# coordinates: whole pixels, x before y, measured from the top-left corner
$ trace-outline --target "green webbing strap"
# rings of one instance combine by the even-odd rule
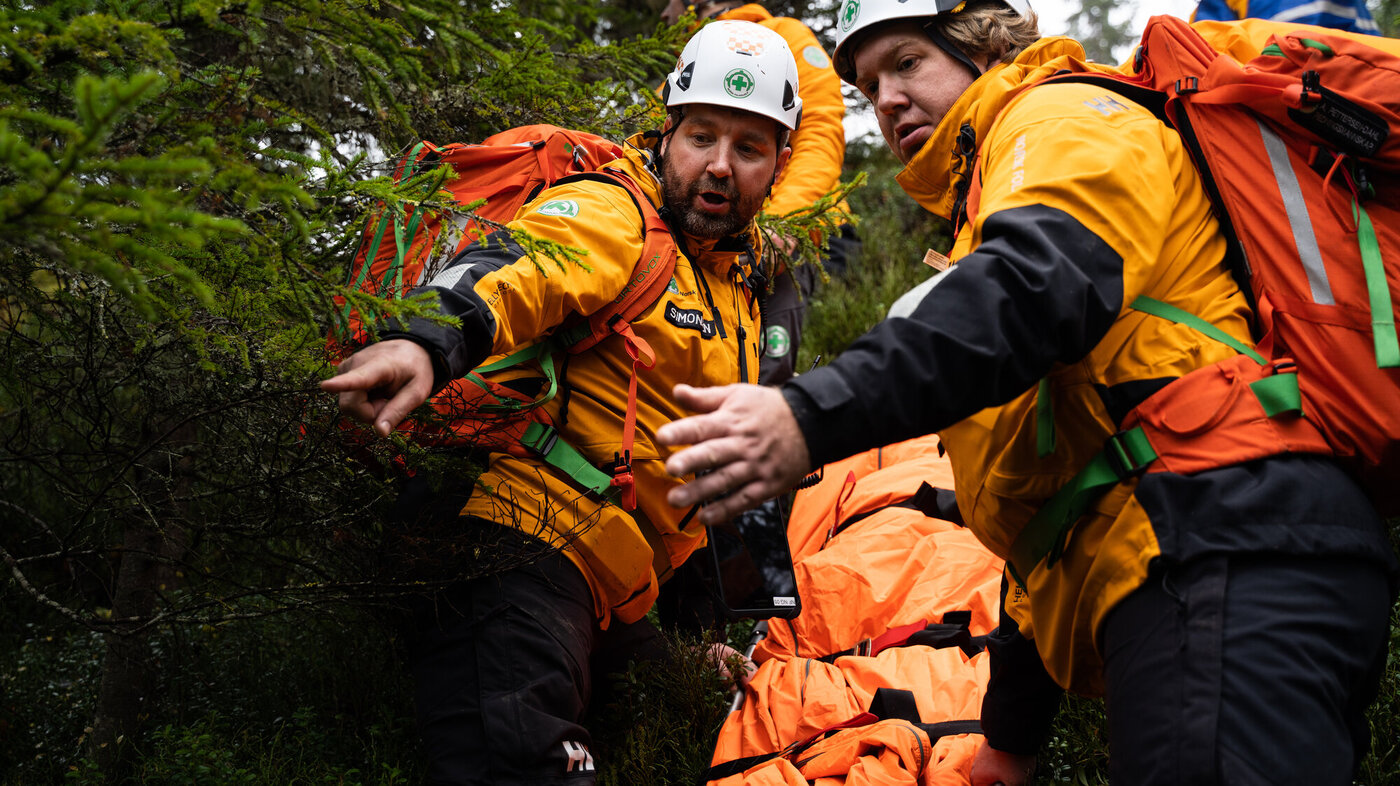
[[[1092,459],[1033,516],[1010,547],[1006,570],[1023,589],[1026,575],[1044,558],[1051,567],[1061,556],[1069,530],[1097,499],[1121,481],[1141,473],[1158,455],[1140,426],[1110,437],[1103,450]],[[1131,308],[1189,327],[1250,357],[1263,366],[1268,362],[1257,351],[1197,316],[1153,298],[1139,296],[1130,304]],[[1301,400],[1296,373],[1276,373],[1256,381],[1249,386],[1269,417],[1285,412],[1301,412]],[[1037,402],[1037,450],[1044,450],[1042,408],[1049,409],[1047,383],[1042,379]],[[1390,312],[1387,289],[1385,314]],[[1378,249],[1375,263],[1379,265]]]
[[[414,210],[405,232],[398,232],[398,220],[395,221],[396,235],[396,251],[394,263],[386,273],[384,285],[388,287],[390,274],[394,278],[392,291],[399,297],[403,297],[403,276],[405,268],[405,259],[410,246],[418,231],[418,226],[421,221],[423,211],[421,206]]]
[[[1320,52],[1329,57],[1334,55],[1333,49],[1325,43],[1312,39],[1302,39],[1304,46]],[[1261,50],[1260,55],[1276,56],[1280,57],[1285,56],[1281,47],[1277,44],[1270,44]]]
[[[1241,353],[1249,356],[1262,366],[1267,362],[1264,357],[1252,348],[1221,330],[1212,324],[1195,315],[1163,302],[1144,296],[1139,296],[1130,304],[1130,308],[1190,327],[1221,343],[1225,344]]]
[[[353,289],[363,289],[363,284],[377,256],[377,251],[391,222],[395,229],[396,247],[397,251],[394,263],[381,283],[381,293],[395,267],[402,271],[404,255],[399,223],[389,208],[385,206],[372,241],[367,248],[365,263],[361,267],[352,285]],[[416,166],[418,152],[424,145],[420,141],[410,150],[405,166],[405,173],[410,175]],[[348,322],[352,309],[348,302],[342,314],[344,322]]]
[[[363,284],[373,263],[377,251],[391,220],[390,211],[386,208],[382,214],[372,241],[367,247],[366,258],[357,275],[351,285],[352,289],[363,289]],[[352,307],[348,300],[342,312],[342,322],[348,325]]]
[[[1123,480],[1141,473],[1158,456],[1140,426],[1110,437],[1101,451],[1042,507],[1026,525],[1011,546],[1007,565],[1008,571],[1020,586],[1025,587],[1025,576],[1044,558],[1051,567],[1061,556],[1069,529],[1099,497]]]
[[[547,463],[562,472],[584,488],[612,503],[612,477],[596,467],[565,441],[559,438],[558,430],[537,422],[530,422],[521,439],[522,444],[538,453]]]
[[[1312,39],[1303,38],[1303,43],[1308,47],[1321,52],[1326,56],[1330,57],[1334,55],[1333,49],[1325,43]]]
[[[421,219],[422,210],[415,210],[406,230],[395,214],[393,222],[396,250],[394,262],[386,272],[381,284],[381,291],[388,290],[395,292],[397,297],[402,297],[403,274],[408,246],[417,231],[417,227]],[[400,181],[413,175],[417,168],[419,152],[425,144],[420,142],[410,150],[402,175],[397,179]]]
[[[1160,301],[1144,296],[1138,296],[1129,307],[1192,328],[1252,358],[1262,366],[1268,362],[1256,351],[1218,328],[1195,315]],[[1277,373],[1251,383],[1250,388],[1268,417],[1273,417],[1285,413],[1302,413],[1302,402],[1296,373]]]
[[[527,406],[533,407],[541,405],[551,400],[556,395],[558,388],[558,379],[554,364],[553,341],[545,340],[517,351],[495,362],[474,368],[472,373],[463,378],[481,387],[489,393],[490,389],[482,376],[535,359],[548,382],[548,390]],[[498,408],[494,405],[483,405],[481,409],[497,408],[511,410],[518,410],[524,408],[525,404],[512,399],[503,400],[498,398]]]
[[[1397,335],[1392,302],[1381,253],[1372,222],[1364,209],[1354,198],[1353,210],[1358,232],[1358,240],[1369,299],[1377,364],[1379,368],[1391,368],[1400,367],[1400,339]]]
[[[1038,457],[1043,458],[1052,454],[1055,448],[1055,433],[1053,417],[1053,404],[1051,396],[1051,386],[1048,378],[1043,378],[1040,382],[1037,390],[1036,407],[1036,425],[1037,453]]]
[[[1259,379],[1248,386],[1268,417],[1274,417],[1286,413],[1302,414],[1301,394],[1296,373],[1278,373]]]

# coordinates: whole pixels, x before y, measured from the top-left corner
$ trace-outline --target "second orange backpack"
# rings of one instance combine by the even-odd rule
[[[1178,133],[1192,157],[1227,239],[1227,261],[1254,309],[1256,347],[1242,344],[1200,318],[1167,303],[1140,296],[1129,307],[1191,327],[1239,351],[1240,355],[1190,373],[1132,411],[1100,453],[1042,507],[1009,549],[1007,569],[1020,584],[1033,564],[1058,560],[1069,529],[1100,495],[1126,478],[1145,472],[1191,473],[1284,452],[1334,454],[1354,472],[1383,516],[1400,515],[1400,343],[1395,303],[1400,302],[1400,41],[1316,27],[1249,20],[1235,23],[1187,23],[1172,16],[1150,19],[1128,75],[1075,73],[1053,77],[1040,84],[1071,80],[1105,87],[1152,111]]]
[[[1264,369],[1252,386],[1264,413],[1281,424],[1298,414],[1325,439],[1325,446],[1353,469],[1384,514],[1400,514],[1400,338],[1396,328],[1396,303],[1400,301],[1400,41],[1309,26],[1247,22],[1196,24],[1164,16],[1149,21],[1130,76],[1074,75],[1062,78],[1104,85],[1153,110],[1179,132],[1196,165],[1229,242],[1229,262],[1255,309],[1257,348],[1235,347]],[[1243,459],[1240,434],[1193,434],[1190,444],[1151,444],[1164,461],[1171,453],[1202,453],[1201,463]],[[1209,332],[1209,326],[1170,306],[1140,297],[1131,307]],[[1128,440],[1123,444],[1135,460],[1148,456],[1147,447]],[[1182,461],[1174,472],[1204,468]],[[1311,450],[1302,436],[1296,449]]]

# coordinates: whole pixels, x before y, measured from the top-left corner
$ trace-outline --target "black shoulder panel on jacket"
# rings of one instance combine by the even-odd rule
[[[1000,211],[985,218],[982,245],[962,259],[925,296],[909,316],[882,321],[826,367],[805,374],[789,383],[801,389],[810,405],[801,423],[814,464],[823,464],[867,449],[939,430],[982,409],[1007,402],[1044,377],[1054,363],[1076,363],[1098,344],[1120,313],[1123,299],[1123,261],[1114,249],[1064,210],[1035,205]]]
[[[508,231],[498,230],[464,248],[449,265],[424,284],[410,291],[410,296],[432,292],[439,296],[441,313],[461,319],[461,328],[453,328],[417,318],[410,321],[407,331],[421,343],[432,347],[445,359],[447,378],[435,380],[439,388],[446,383],[471,371],[489,356],[495,337],[495,317],[475,290],[476,283],[484,276],[515,263],[530,264],[522,247],[516,242]]]

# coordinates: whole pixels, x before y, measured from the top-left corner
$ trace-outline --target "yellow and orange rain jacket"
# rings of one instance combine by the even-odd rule
[[[790,138],[792,154],[786,168],[775,184],[770,199],[764,209],[767,214],[782,215],[807,206],[832,190],[838,182],[844,161],[845,137],[843,122],[845,107],[838,78],[829,57],[809,27],[799,20],[787,17],[775,17],[761,5],[750,3],[718,14],[717,19],[753,22],[776,32],[786,41],[795,60],[798,72],[798,91],[803,103],[800,126]]]
[[[1105,88],[1075,83],[1037,84],[1055,73],[1111,69],[1086,63],[1081,46],[1067,38],[1046,38],[974,81],[899,177],[900,186],[924,208],[955,223],[954,264],[907,315],[880,323],[826,367],[803,375],[783,387],[816,465],[921,433],[939,432],[954,468],[958,506],[967,524],[994,553],[1004,558],[1029,519],[1095,455],[1136,409],[1174,404],[1171,382],[1235,353],[1193,329],[1128,308],[1137,296],[1150,296],[1202,318],[1240,341],[1250,342],[1247,304],[1222,261],[1226,244],[1181,139],[1146,110]],[[1007,600],[1007,609],[1057,685],[1090,695],[1102,693],[1099,625],[1116,603],[1143,583],[1154,560],[1182,561],[1221,550],[1347,555],[1394,564],[1382,522],[1353,480],[1327,455],[1293,452],[1281,446],[1251,446],[1264,458],[1191,474],[1152,472],[1119,483],[1074,524],[1055,564],[1037,563]],[[1001,750],[1033,753],[1056,702],[1040,685],[998,685],[996,671],[982,719],[990,741]],[[1218,48],[1262,46],[1264,34],[1253,20],[1201,29]],[[1211,426],[1212,410],[1177,422],[1183,437]]]
[[[599,621],[605,628],[613,617],[631,623],[652,607],[660,581],[704,543],[704,528],[665,502],[666,491],[681,482],[663,469],[669,450],[653,441],[656,427],[687,414],[671,398],[674,384],[720,385],[757,379],[760,306],[748,283],[752,274],[750,249],[756,254],[760,240],[750,224],[745,234],[716,241],[680,235],[679,256],[669,287],[656,304],[631,323],[634,331],[655,353],[655,367],[638,372],[636,436],[631,458],[639,506],[630,512],[587,493],[540,460],[493,453],[462,513],[494,520],[560,546],[590,582]],[[542,257],[537,263],[508,232],[497,232],[470,246],[419,291],[437,293],[443,313],[461,319],[460,330],[414,319],[405,331],[383,333],[384,338],[410,338],[429,350],[435,364],[435,390],[483,363],[536,342],[574,314],[587,315],[617,296],[627,284],[643,247],[643,221],[637,206],[620,186],[585,180],[549,188],[521,208],[508,228],[583,251],[580,263],[559,265]],[[560,384],[564,389],[545,406],[563,439],[599,468],[610,466],[620,446],[633,366],[618,335],[568,359]],[[652,169],[653,141],[639,135],[628,141],[626,156],[604,166],[629,175],[656,206],[661,205],[660,184]]]

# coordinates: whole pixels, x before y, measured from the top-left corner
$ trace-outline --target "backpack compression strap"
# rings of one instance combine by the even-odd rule
[[[700,784],[706,784],[742,773],[754,766],[780,757],[787,758],[800,768],[808,762],[799,759],[802,753],[828,735],[843,730],[867,726],[882,721],[903,721],[925,733],[931,746],[942,737],[963,734],[983,734],[979,719],[953,720],[925,724],[920,719],[913,691],[885,687],[877,688],[868,711],[860,713],[846,721],[828,727],[781,750],[732,760],[713,765],[701,777]]]
[[[927,646],[938,650],[957,645],[969,658],[986,648],[986,635],[974,636],[970,634],[971,610],[958,610],[945,613],[941,623],[929,623],[925,620],[892,628],[877,636],[862,640],[852,648],[815,658],[826,663],[834,663],[839,658],[849,656],[861,656],[872,657],[889,648],[917,645]],[[890,717],[882,713],[880,717]]]

